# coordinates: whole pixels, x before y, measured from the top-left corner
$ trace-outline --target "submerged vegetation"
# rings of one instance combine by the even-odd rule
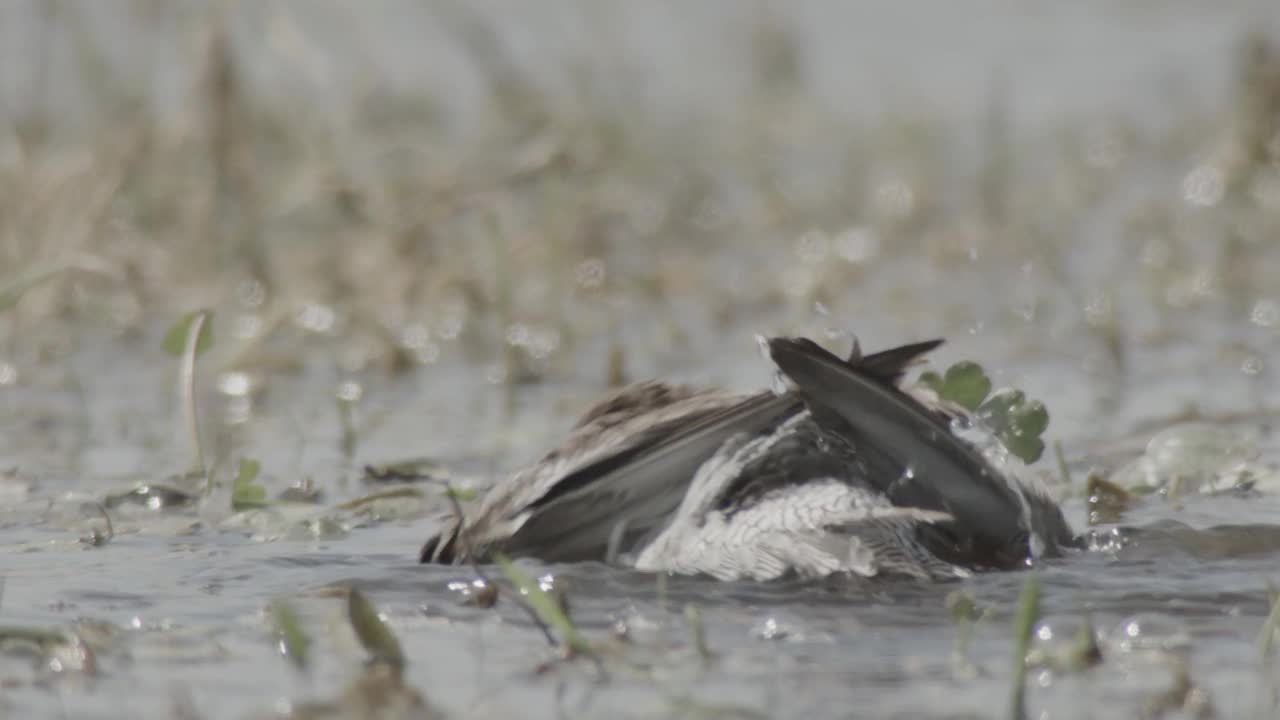
[[[172,715],[217,718],[252,691],[252,705],[283,717],[500,717],[537,707],[590,717],[609,691],[634,717],[771,717],[810,714],[845,688],[916,716],[930,696],[900,691],[915,681],[946,692],[938,711],[986,708],[1007,687],[1010,717],[1068,714],[1077,702],[1125,717],[1224,717],[1244,706],[1270,717],[1278,703],[1274,647],[1280,603],[1262,588],[1276,549],[1276,471],[1274,361],[1280,348],[1280,45],[1259,34],[1240,42],[1222,103],[1170,102],[1137,119],[1120,113],[1023,121],[996,92],[979,123],[901,100],[859,118],[821,93],[812,50],[786,17],[757,8],[726,48],[736,74],[695,101],[649,95],[638,61],[605,35],[611,10],[594,10],[603,49],[529,64],[506,24],[461,2],[433,3],[414,16],[451,50],[437,59],[474,79],[464,94],[443,69],[428,82],[397,82],[360,48],[329,48],[300,3],[109,3],[129,30],[127,58],[86,5],[46,2],[32,10],[26,81],[0,105],[0,526],[7,545],[0,567],[0,715],[132,697],[211,687]],[[509,458],[531,452],[599,390],[654,374],[689,371],[736,383],[751,375],[750,338],[755,332],[801,334],[838,346],[856,333],[902,341],[944,335],[962,360],[919,379],[966,410],[1079,510],[1092,552],[1073,576],[1051,562],[1029,574],[957,587],[735,587],[716,595],[697,583],[518,565],[424,570],[411,562],[426,523],[454,517]],[[1184,560],[1243,559],[1253,588],[1182,596],[1138,584],[1131,601],[1116,600],[1114,574]],[[1203,622],[1258,649],[1234,666],[1186,628]],[[1242,700],[1222,678],[1256,670],[1265,698]],[[934,648],[877,644],[924,623]],[[254,653],[283,655],[281,677]],[[836,662],[878,652],[873,665]],[[560,651],[549,662],[538,630]],[[821,614],[835,601],[844,625]]]

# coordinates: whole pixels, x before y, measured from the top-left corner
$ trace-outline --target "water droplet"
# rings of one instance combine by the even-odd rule
[[[1187,204],[1199,207],[1209,207],[1219,204],[1225,192],[1225,175],[1221,168],[1211,165],[1201,165],[1192,170],[1184,179],[1182,185],[1182,192],[1184,200]]]
[[[874,259],[880,249],[880,242],[878,237],[870,228],[862,227],[854,227],[846,230],[836,236],[833,243],[835,254],[848,263],[863,263]]]
[[[1084,156],[1086,164],[1097,169],[1109,169],[1116,166],[1121,156],[1121,144],[1115,132],[1107,128],[1095,128],[1089,131],[1085,139],[1085,149]]]
[[[1254,376],[1259,375],[1264,368],[1264,361],[1262,357],[1252,353],[1245,357],[1241,364],[1241,370],[1243,374]]]
[[[544,593],[552,593],[556,588],[556,579],[554,575],[548,573],[541,576],[537,579],[538,586]]]
[[[363,388],[358,382],[348,380],[340,383],[336,392],[336,397],[343,402],[351,403],[355,403],[361,400],[363,393]]]
[[[873,203],[881,213],[892,218],[906,218],[914,212],[916,199],[914,191],[909,184],[901,180],[891,180],[880,185],[875,192]]]
[[[258,308],[265,302],[266,296],[266,286],[255,278],[244,278],[235,286],[235,294],[240,303],[247,308]]]
[[[1113,652],[1132,654],[1183,652],[1189,649],[1191,644],[1190,634],[1182,623],[1169,616],[1157,613],[1141,613],[1122,620],[1107,637],[1107,643]]]
[[[332,331],[336,317],[334,310],[328,306],[316,303],[309,303],[297,314],[296,319],[297,324],[309,331],[322,334]]]
[[[467,306],[464,300],[454,297],[443,302],[439,320],[436,327],[437,335],[444,340],[453,340],[458,337],[465,325],[467,317]]]
[[[431,334],[429,329],[423,323],[412,323],[404,327],[401,333],[401,343],[405,348],[413,350],[421,349],[429,343],[431,339]]]
[[[580,262],[575,271],[576,284],[585,289],[595,289],[601,287],[606,279],[606,269],[605,262],[599,258],[589,258]]]
[[[250,392],[252,385],[250,376],[244,372],[233,371],[222,373],[219,377],[217,383],[218,390],[222,393],[229,396],[245,396]]]
[[[507,378],[507,372],[503,363],[499,362],[490,365],[484,373],[485,381],[490,384],[500,384],[505,382]]]
[[[811,264],[819,264],[826,260],[829,252],[830,242],[826,234],[819,230],[812,230],[805,233],[797,239],[795,251],[803,262]]]
[[[530,331],[528,325],[521,323],[517,323],[509,326],[506,331],[505,336],[506,342],[510,345],[519,347],[527,345],[529,341]]]
[[[770,616],[757,623],[752,630],[752,634],[760,639],[769,640],[783,640],[788,638],[791,634],[791,630],[784,624],[780,622],[777,618]]]
[[[1273,298],[1261,298],[1255,304],[1250,314],[1250,322],[1261,327],[1269,328],[1276,327],[1280,322],[1280,302]]]
[[[236,317],[233,324],[232,334],[239,339],[246,340],[256,337],[262,330],[264,324],[262,318],[255,314],[243,314]]]

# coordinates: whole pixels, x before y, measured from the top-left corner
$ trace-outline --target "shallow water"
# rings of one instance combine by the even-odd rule
[[[986,575],[953,584],[827,582],[761,585],[646,576],[600,566],[548,567],[583,633],[602,642],[624,624],[631,643],[602,651],[606,679],[585,659],[535,671],[555,653],[508,596],[492,609],[469,608],[448,584],[473,576],[468,569],[419,566],[416,550],[446,504],[434,487],[422,486],[425,498],[383,502],[370,514],[335,510],[335,504],[381,489],[360,479],[363,464],[432,457],[463,483],[478,483],[537,455],[600,387],[603,350],[589,345],[578,373],[507,391],[457,354],[398,379],[341,371],[330,356],[306,357],[298,373],[271,380],[248,414],[208,376],[201,396],[207,440],[220,456],[257,458],[271,495],[305,478],[324,493],[322,503],[230,514],[225,491],[191,507],[160,511],[124,505],[110,511],[116,535],[100,548],[79,540],[103,524],[93,505],[139,482],[165,482],[188,466],[174,394],[175,362],[157,349],[164,327],[157,321],[140,336],[116,337],[92,327],[71,327],[74,342],[52,362],[26,356],[12,336],[0,363],[0,526],[0,626],[75,628],[95,654],[97,673],[55,668],[30,648],[0,645],[0,717],[174,717],[193,707],[201,717],[237,717],[288,710],[290,701],[333,697],[358,674],[364,659],[333,587],[354,583],[384,612],[409,658],[407,681],[451,717],[1005,717],[1013,669],[1012,616],[1026,573]],[[1280,482],[1273,412],[1280,397],[1267,364],[1280,350],[1277,322],[1256,315],[1276,295],[1246,297],[1241,311],[1227,288],[1209,288],[1199,303],[1145,304],[1136,260],[1115,249],[1123,212],[1149,195],[1177,197],[1194,167],[1140,167],[1082,222],[1064,276],[1086,289],[1104,286],[1127,312],[1119,341],[1127,370],[1109,371],[1104,337],[1060,315],[1009,312],[1052,274],[1042,264],[972,254],[944,268],[914,256],[886,260],[830,303],[827,317],[773,305],[720,324],[678,304],[688,337],[683,345],[635,342],[630,372],[754,387],[769,381],[751,335],[768,328],[825,325],[856,331],[866,349],[937,334],[950,338],[936,366],[964,358],[981,361],[1000,385],[1014,384],[1047,403],[1075,479],[1066,502],[1072,523],[1092,536],[1096,548],[1040,567],[1042,614],[1053,633],[1070,635],[1087,614],[1100,635],[1103,664],[1087,671],[1028,670],[1029,718],[1131,718],[1148,708],[1175,683],[1174,663],[1186,663],[1185,717],[1204,696],[1218,718],[1274,717],[1278,670],[1258,650],[1280,547]],[[1171,105],[1210,106],[1226,93],[1230,52],[1243,26],[1278,22],[1266,3],[1240,3],[1213,15],[1194,5],[1089,4],[1096,14],[988,1],[966,11],[938,3],[928,27],[956,29],[950,50],[894,4],[805,3],[793,17],[812,54],[815,91],[853,115],[875,116],[897,100],[925,98],[947,128],[967,128],[997,84],[1006,88],[1020,128],[1119,116],[1158,127]],[[1262,474],[1253,490],[1147,496],[1115,523],[1088,527],[1081,487],[1087,469],[1119,470],[1192,402],[1212,428],[1240,432]],[[716,31],[735,22],[728,3],[712,3],[686,15],[668,6],[624,12],[612,21],[672,104],[733,86],[736,58],[717,49]],[[580,37],[573,2],[535,22],[519,4],[486,3],[530,63]],[[401,67],[397,82],[414,83],[419,69],[403,70],[422,38],[406,36],[408,4],[392,4],[359,20],[361,36],[379,36],[372,67]],[[265,610],[270,600],[292,597],[317,645],[313,669],[301,677],[280,657]],[[746,286],[798,261],[789,238],[743,260],[732,243],[708,249]],[[960,657],[947,597],[959,590],[987,611]],[[343,381],[360,383],[355,453],[345,455],[334,392]],[[348,30],[327,4],[301,20],[320,39]],[[698,654],[684,608],[699,607],[711,658]],[[1275,243],[1250,247],[1260,273],[1280,266]],[[639,337],[666,319],[636,314],[625,333]],[[281,82],[264,59],[258,81]],[[441,82],[467,85],[446,67]],[[677,56],[682,73],[661,72]]]

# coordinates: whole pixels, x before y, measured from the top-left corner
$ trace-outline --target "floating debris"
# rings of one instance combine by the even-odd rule
[[[448,583],[447,588],[461,598],[462,604],[482,608],[490,608],[496,605],[499,595],[498,587],[486,578],[478,577],[468,581],[453,581]]]
[[[110,517],[105,508],[102,504],[94,505],[101,515],[105,523],[105,529],[101,530],[94,528],[89,535],[81,538],[81,542],[92,547],[100,547],[106,545],[114,536],[114,529]]]
[[[88,674],[97,674],[98,666],[95,653],[78,633],[60,629],[32,628],[17,626],[0,626],[0,653],[30,653],[36,655],[44,667],[53,672],[82,672]]]
[[[144,483],[124,492],[106,496],[102,505],[107,509],[113,509],[126,504],[133,504],[154,510],[188,508],[198,500],[197,494],[170,485],[151,483]]]
[[[412,482],[449,482],[451,475],[447,468],[437,460],[426,458],[421,458],[376,465],[365,465],[362,480],[373,483]]]
[[[1094,473],[1090,473],[1086,479],[1085,488],[1088,517],[1087,521],[1089,525],[1094,525],[1119,522],[1125,512],[1134,506],[1137,499],[1132,493]]]
[[[375,503],[383,501],[409,498],[420,499],[424,497],[423,491],[410,487],[395,488],[373,493],[335,505],[336,509],[344,511],[353,511],[362,510]]]
[[[319,504],[323,498],[323,491],[316,487],[310,478],[305,478],[288,487],[277,496],[277,500],[281,502],[308,504]]]

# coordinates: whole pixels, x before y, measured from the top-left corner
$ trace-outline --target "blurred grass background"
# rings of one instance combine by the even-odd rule
[[[876,79],[881,90],[837,103],[814,79],[830,70],[801,31],[820,10],[759,3],[720,13],[725,29],[714,38],[656,40],[660,62],[639,62],[630,35],[647,32],[643,14],[621,4],[569,4],[567,35],[588,40],[554,55],[521,23],[534,12],[508,4],[463,2],[341,4],[51,0],[6,6],[5,85],[0,130],[0,343],[9,374],[69,352],[87,331],[152,340],[183,309],[215,307],[228,366],[286,372],[319,343],[346,371],[402,372],[452,359],[482,369],[489,380],[521,383],[584,374],[614,383],[655,369],[654,356],[711,350],[726,332],[817,332],[830,323],[896,340],[927,333],[998,332],[1040,346],[1085,343],[1077,361],[1123,369],[1134,345],[1212,344],[1215,360],[1260,375],[1280,324],[1280,250],[1280,55],[1265,31],[1236,37],[1221,64],[1221,90],[1126,88],[1125,76],[1061,90],[1107,98],[1153,92],[1146,109],[1057,116],[1042,110],[1025,123],[1010,99],[1053,97],[1056,84],[1006,84],[999,66],[979,87],[947,87],[946,52],[913,57],[921,46],[903,46],[898,67],[905,76],[941,76],[936,105],[895,92],[892,72]],[[728,67],[723,86],[660,94],[651,76],[706,78],[700,63]],[[1107,61],[1080,56],[1086,74]],[[374,53],[382,42],[404,50]]]

